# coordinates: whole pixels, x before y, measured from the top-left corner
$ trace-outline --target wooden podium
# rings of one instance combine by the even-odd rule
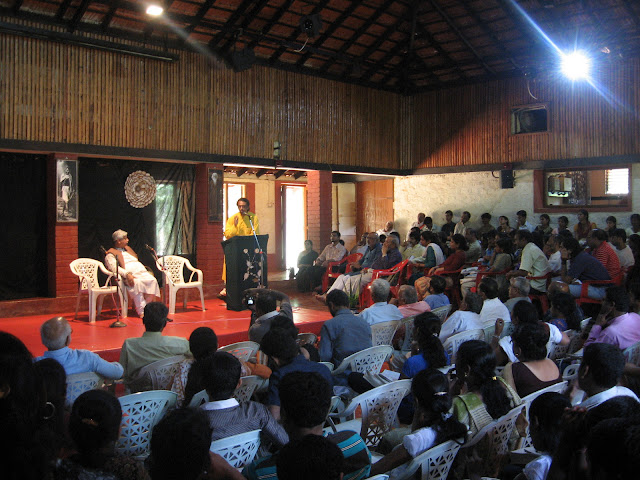
[[[240,311],[247,308],[242,302],[243,292],[249,288],[255,288],[261,285],[267,288],[267,247],[269,234],[253,236],[236,236],[222,242],[221,241],[226,261],[226,288],[227,294],[226,301],[228,310]]]

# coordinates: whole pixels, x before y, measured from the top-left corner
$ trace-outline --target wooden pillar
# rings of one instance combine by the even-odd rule
[[[196,259],[197,267],[203,271],[204,283],[210,285],[218,285],[222,284],[223,253],[221,243],[223,236],[223,220],[209,221],[209,202],[218,203],[218,211],[223,213],[222,193],[215,199],[210,199],[209,195],[224,188],[223,183],[223,173],[224,169],[222,164],[205,163],[196,165]],[[215,169],[218,174],[218,180],[217,187],[209,192],[209,169]]]
[[[47,209],[48,249],[47,253],[48,271],[48,289],[50,297],[58,297],[78,294],[78,279],[71,271],[69,266],[70,262],[78,258],[78,222],[57,222],[57,201],[58,185],[56,164],[58,160],[77,160],[77,155],[72,155],[60,153],[52,153],[47,160]],[[77,196],[78,188],[78,179],[76,176],[74,188]]]
[[[307,213],[308,237],[313,242],[315,250],[320,251],[329,243],[330,234],[332,227],[332,173],[329,171],[311,171],[307,173]]]

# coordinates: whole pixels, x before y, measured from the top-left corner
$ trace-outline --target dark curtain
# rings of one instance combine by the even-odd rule
[[[79,195],[80,205],[78,231],[79,239],[79,256],[104,260],[99,246],[109,249],[113,244],[111,236],[115,230],[122,229],[128,232],[131,247],[138,255],[141,262],[147,266],[153,266],[155,262],[150,252],[145,249],[145,243],[156,249],[158,255],[177,254],[187,257],[193,264],[195,259],[195,169],[193,165],[184,164],[113,160],[79,159]],[[154,179],[157,187],[155,200],[143,208],[134,208],[127,199],[124,188],[128,175],[139,170],[149,173]],[[154,272],[159,279],[160,273],[153,267]]]
[[[2,222],[0,237],[4,250],[0,264],[0,300],[47,296],[48,292],[47,255],[46,179],[46,157],[42,155],[32,155],[0,152],[0,177],[3,183]]]

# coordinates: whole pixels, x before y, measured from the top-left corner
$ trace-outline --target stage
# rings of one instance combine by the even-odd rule
[[[54,313],[0,318],[0,330],[11,333],[22,340],[34,356],[41,356],[45,350],[40,339],[39,328],[42,323],[53,316],[65,316],[73,328],[70,347],[95,351],[108,361],[117,361],[122,343],[127,338],[141,336],[144,331],[141,318],[130,316],[124,319],[128,327],[118,328],[110,328],[117,315],[110,301],[106,301],[101,317],[93,324],[88,323],[87,301],[85,295],[81,301],[78,319],[74,321],[75,309],[75,296],[73,300],[74,308]],[[225,302],[217,298],[211,299],[205,298],[205,312],[200,309],[200,300],[194,295],[190,295],[187,310],[183,309],[181,301],[176,307],[176,313],[168,316],[174,321],[168,323],[163,333],[167,335],[181,336],[187,338],[195,328],[206,326],[212,328],[217,334],[220,346],[241,341],[248,340],[249,310],[239,312],[227,310]],[[310,294],[295,294],[290,287],[289,282],[275,282],[279,288],[290,295],[295,324],[301,332],[312,332],[318,335],[323,322],[330,318],[330,314],[325,306],[316,301]],[[132,309],[129,314],[135,315]]]

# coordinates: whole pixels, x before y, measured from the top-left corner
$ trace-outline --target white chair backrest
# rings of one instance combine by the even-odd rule
[[[568,365],[564,370],[562,374],[563,380],[568,381],[570,381],[577,377],[579,368],[580,368],[580,364],[579,363],[575,363],[575,364]]]
[[[411,344],[413,340],[414,320],[415,316],[411,316],[402,320],[405,330],[405,334],[401,348],[401,351],[406,352],[411,351]]]
[[[164,390],[169,389],[174,378],[178,370],[180,362],[185,360],[185,355],[178,355],[156,361],[141,368],[138,374],[138,379],[143,379],[147,376],[150,378],[153,390]]]
[[[177,399],[177,393],[160,390],[131,394],[119,398],[123,413],[120,437],[115,448],[117,453],[139,457],[149,456],[150,448],[150,438],[153,427],[159,422],[169,409],[175,406]]]
[[[318,363],[323,365],[327,367],[330,371],[332,371],[334,370],[334,366],[333,363],[329,362],[318,362]]]
[[[242,342],[239,342],[224,346],[219,348],[218,351],[222,351],[227,352],[233,355],[241,361],[247,361],[259,350],[260,346],[258,343],[250,341],[246,341]]]
[[[178,285],[186,283],[184,276],[184,268],[186,264],[189,270],[194,270],[188,259],[180,256],[170,255],[166,255],[157,259],[156,265],[159,270],[164,271],[171,283]]]
[[[396,414],[402,400],[411,390],[411,379],[405,379],[392,382],[372,389],[353,398],[345,410],[330,417],[347,417],[354,415],[359,406],[361,413],[361,429],[360,434],[368,446],[376,446],[381,441],[383,436],[397,425]]]
[[[379,474],[371,477],[368,477],[367,480],[388,480],[389,476],[390,475],[383,474]]]
[[[241,377],[241,385],[235,389],[233,396],[239,403],[242,403],[250,400],[253,394],[258,387],[258,386],[262,384],[262,379],[258,376],[253,375],[249,376]]]
[[[311,332],[306,332],[302,333],[298,333],[297,338],[297,344],[300,345],[308,344],[315,345],[317,341],[317,335]]]
[[[539,396],[545,393],[555,392],[556,393],[563,393],[567,389],[568,383],[565,379],[564,381],[554,384],[539,390],[528,395],[522,398],[523,405],[529,406],[533,400]]]
[[[637,342],[624,350],[623,352],[626,362],[631,363],[635,365],[640,365],[640,342]]]
[[[510,411],[506,414],[487,425],[482,429],[468,442],[461,447],[465,449],[472,447],[485,437],[488,437],[490,447],[488,452],[484,452],[486,456],[483,459],[484,466],[480,472],[482,476],[495,477],[498,473],[502,459],[508,454],[509,448],[508,442],[510,437],[513,432],[517,418],[523,410],[523,406],[518,406]]]
[[[493,335],[495,334],[495,323],[494,323],[487,326],[483,328],[485,335],[485,342],[491,343]],[[500,338],[504,337],[511,334],[513,330],[512,323],[511,321],[505,321],[502,333],[501,332]]]
[[[588,325],[592,318],[593,317],[587,317],[580,322],[580,326],[581,330],[584,330]]]
[[[439,307],[431,311],[431,313],[435,314],[440,319],[441,325],[445,321],[450,311],[451,311],[452,305],[447,305],[445,306]]]
[[[94,259],[88,258],[79,258],[70,262],[70,268],[73,273],[78,276],[81,282],[81,286],[82,290],[86,290],[89,288],[99,288],[98,275],[99,265],[101,265],[105,271],[104,265],[100,262]],[[109,271],[108,275],[110,275]]]
[[[83,393],[90,390],[102,388],[104,385],[104,379],[99,375],[94,372],[85,372],[76,374],[68,375],[66,379],[66,390],[65,407],[70,410],[75,400]]]
[[[463,343],[470,340],[484,340],[485,336],[484,330],[480,329],[474,329],[455,334],[450,337],[445,341],[443,345],[444,349],[447,353],[451,359],[451,363],[455,363],[455,359],[459,346]]]
[[[570,339],[570,341],[567,345],[563,345],[551,343],[548,353],[548,357],[552,360],[561,359],[566,357],[572,340],[577,335],[579,336],[575,330],[567,330],[565,332]]]
[[[460,443],[450,440],[433,447],[420,454],[407,463],[407,467],[395,480],[408,480],[413,478],[416,471],[421,467],[421,480],[446,480],[450,469],[457,454],[460,448]]]
[[[245,465],[253,461],[258,451],[260,444],[260,429],[248,432],[213,441],[210,446],[211,451],[221,456],[233,467],[239,469]]]
[[[372,346],[385,345],[391,345],[392,340],[395,333],[400,324],[401,320],[393,320],[391,321],[381,322],[371,325],[372,339]]]
[[[501,335],[501,339],[502,338],[506,336],[510,336],[513,332],[515,330],[515,326],[512,321],[505,321],[503,331]]]
[[[196,408],[209,401],[209,397],[207,392],[205,391],[207,390],[201,390],[201,391],[195,394],[194,395],[191,400],[188,406],[190,408]]]
[[[341,364],[331,372],[335,375],[340,374],[348,368],[353,372],[366,373],[379,373],[384,362],[390,357],[393,352],[393,347],[383,345],[379,346],[374,346],[353,354],[345,358]]]

